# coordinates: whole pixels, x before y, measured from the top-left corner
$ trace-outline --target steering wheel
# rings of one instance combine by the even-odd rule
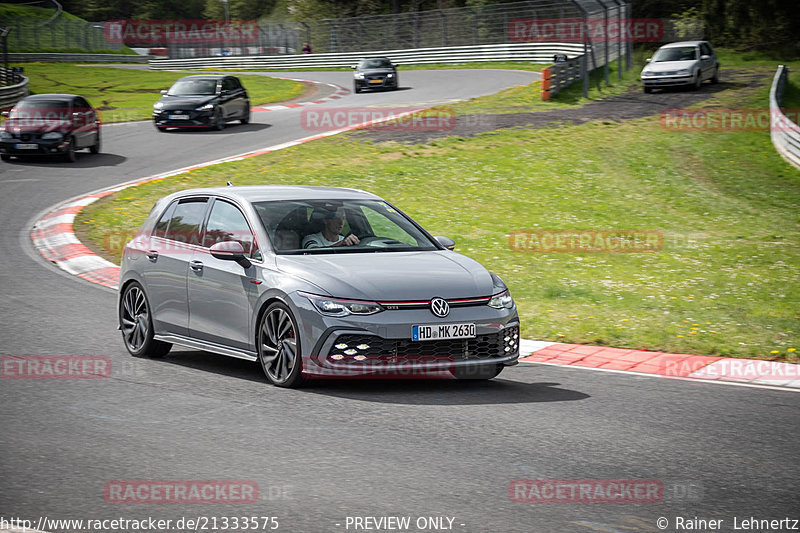
[[[405,245],[405,243],[394,239],[384,237],[374,236],[372,237],[368,237],[361,239],[359,245],[374,247],[387,247],[397,245]]]

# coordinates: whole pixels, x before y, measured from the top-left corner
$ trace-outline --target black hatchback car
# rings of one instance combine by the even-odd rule
[[[154,104],[153,116],[154,124],[159,131],[164,131],[168,128],[210,127],[221,131],[229,121],[238,120],[243,124],[250,122],[250,103],[248,94],[237,77],[222,75],[195,75],[182,78],[174,83],[168,91],[162,91],[162,98]]]
[[[71,163],[76,160],[76,150],[87,148],[93,153],[101,152],[101,125],[98,113],[83,96],[68,94],[40,94],[27,97],[18,102],[10,112],[2,112],[8,118],[0,126],[0,159],[7,162],[13,156],[57,156]]]
[[[372,58],[362,59],[357,66],[353,66],[354,71],[354,92],[359,93],[365,89],[376,89],[380,88],[391,89],[398,89],[398,77],[396,65],[393,65],[389,58],[381,57],[378,58]]]

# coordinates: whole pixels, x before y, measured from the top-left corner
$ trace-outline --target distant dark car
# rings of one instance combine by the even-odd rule
[[[248,94],[237,77],[221,75],[194,75],[182,78],[174,83],[168,91],[162,91],[162,98],[154,104],[153,119],[156,127],[160,132],[170,128],[210,127],[221,131],[229,121],[238,120],[244,125],[250,122],[250,103]]]
[[[7,119],[0,126],[0,159],[7,161],[13,156],[57,156],[71,163],[76,160],[76,150],[87,148],[95,154],[101,151],[101,125],[97,111],[81,96],[69,94],[40,94],[23,98],[9,113],[3,112]]]
[[[397,69],[388,58],[381,57],[379,58],[372,58],[362,59],[357,66],[351,67],[355,70],[354,75],[354,92],[359,93],[365,89],[398,89],[398,78]]]

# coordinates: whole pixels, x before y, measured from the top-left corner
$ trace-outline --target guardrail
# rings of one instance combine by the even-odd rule
[[[586,66],[586,55],[581,56],[565,61],[560,61],[542,70],[542,100],[548,100],[557,94],[572,83],[581,79],[582,74],[585,70]]]
[[[0,87],[0,108],[4,108],[11,107],[24,97],[28,96],[29,92],[29,81],[27,77],[19,75],[22,81],[13,85],[5,86]],[[3,71],[3,76],[11,74],[2,67],[0,67]]]
[[[378,51],[298,55],[292,56],[241,56],[177,59],[150,59],[149,64],[151,69],[237,68],[246,69],[280,69],[334,67],[350,67],[365,57],[388,57],[394,62],[400,64],[432,64],[436,63],[451,64],[471,62],[525,61],[536,62],[550,62],[555,54],[564,54],[572,58],[583,53],[584,45],[577,43],[524,43],[520,44],[509,44],[413,49],[388,50]]]
[[[33,62],[37,61],[42,62],[121,62],[146,63],[151,56],[146,56],[122,54],[103,54],[81,53],[9,53],[8,58],[10,62]]]
[[[800,170],[800,127],[786,116],[782,111],[781,107],[783,99],[783,95],[788,79],[788,66],[780,65],[774,77],[769,96],[770,114],[770,134],[772,142],[779,154],[791,164]]]

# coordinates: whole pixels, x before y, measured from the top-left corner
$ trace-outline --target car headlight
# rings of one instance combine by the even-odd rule
[[[320,313],[329,316],[343,317],[351,314],[358,315],[371,315],[383,311],[383,307],[376,302],[341,299],[300,292],[300,294],[308,299]]]
[[[210,103],[197,108],[195,109],[198,111],[210,111],[214,109],[214,104]]]
[[[63,138],[63,134],[59,132],[48,132],[43,134],[41,138],[44,140],[57,140]]]
[[[358,72],[354,74],[355,79],[364,79],[364,73],[363,73]]]
[[[643,76],[649,76],[653,74],[653,72],[649,70],[644,70],[642,73]]]
[[[688,69],[680,69],[682,70],[678,70],[677,73],[679,75],[687,75],[690,73]]]
[[[387,73],[387,78],[393,78],[394,76],[394,74],[393,73],[389,73],[388,75]]]
[[[492,296],[487,305],[493,308],[500,309],[509,309],[514,306],[514,302],[508,290],[499,293]]]
[[[0,139],[10,139],[14,137],[8,132],[4,130],[0,131]]]
[[[154,109],[159,110],[163,108],[163,103],[161,102],[157,102],[153,105]]]
[[[514,302],[505,284],[500,277],[493,273],[490,273],[492,279],[495,292],[487,304],[489,306],[493,308],[500,309],[504,308],[509,309],[514,306]]]

